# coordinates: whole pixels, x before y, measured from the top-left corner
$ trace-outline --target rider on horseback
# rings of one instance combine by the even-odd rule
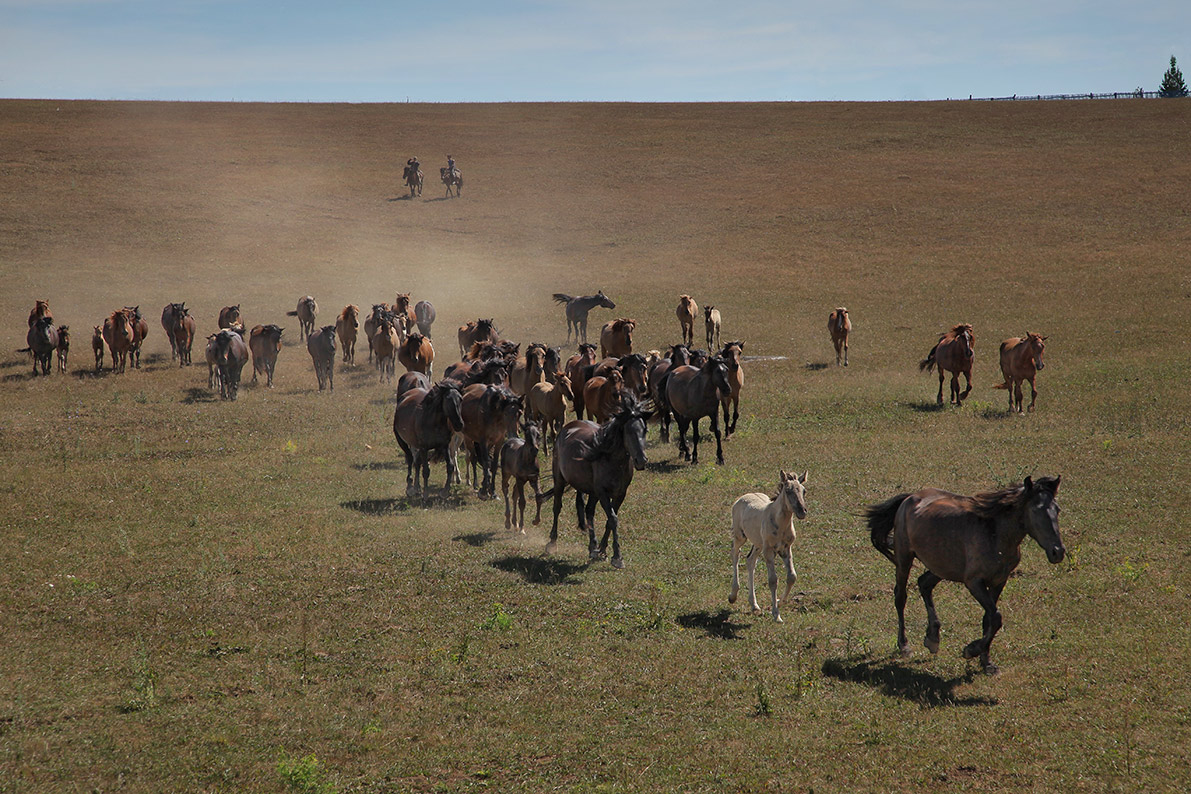
[[[405,184],[408,186],[412,177],[417,175],[420,168],[420,162],[416,156],[408,159],[407,164],[404,170],[404,174]]]
[[[452,176],[457,176],[458,172],[455,167],[455,162],[451,154],[447,154],[447,173]]]

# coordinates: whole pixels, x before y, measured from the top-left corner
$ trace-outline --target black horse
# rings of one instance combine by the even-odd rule
[[[571,338],[572,328],[577,341],[582,334],[582,342],[587,343],[587,320],[589,311],[596,306],[612,309],[616,309],[616,304],[600,290],[595,295],[579,296],[572,296],[562,293],[553,293],[553,299],[558,303],[564,305],[567,324],[567,343]]]
[[[407,466],[407,495],[419,492],[425,505],[429,479],[429,465],[431,454],[438,453],[446,459],[447,475],[445,488],[449,489],[452,480],[457,478],[453,455],[448,453],[453,434],[462,431],[461,396],[457,383],[441,382],[428,390],[415,388],[405,393],[396,408],[393,428],[397,442],[405,455]]]
[[[634,470],[643,470],[647,462],[645,450],[646,423],[651,414],[630,396],[626,396],[620,413],[601,426],[586,420],[573,421],[564,426],[556,441],[553,462],[553,488],[539,497],[539,502],[553,495],[553,524],[546,554],[552,554],[556,546],[559,519],[564,491],[568,485],[576,490],[576,512],[580,528],[589,530],[589,559],[596,560],[605,558],[609,535],[612,539],[613,555],[611,563],[614,568],[623,568],[618,539],[618,512],[633,478]],[[605,532],[598,546],[595,538],[594,517],[597,501],[603,508],[607,517]]]

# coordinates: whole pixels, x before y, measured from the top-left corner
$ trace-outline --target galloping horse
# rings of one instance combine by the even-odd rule
[[[431,454],[438,453],[446,460],[447,474],[445,489],[449,489],[452,481],[457,478],[453,456],[448,451],[454,434],[462,431],[461,395],[456,384],[444,380],[429,389],[413,389],[405,393],[396,407],[393,428],[396,439],[404,454],[407,465],[407,495],[420,494],[425,505],[429,482],[429,466]]]
[[[364,322],[365,335],[369,345],[369,362],[372,362],[373,356],[372,339],[380,325],[383,316],[389,309],[388,304],[384,303],[373,304],[369,317]]]
[[[587,343],[587,328],[588,314],[592,308],[598,306],[615,310],[616,305],[601,289],[595,295],[579,296],[571,296],[564,293],[554,293],[553,298],[557,303],[565,305],[565,314],[567,325],[567,342],[570,343],[572,328],[577,341],[582,334],[582,342]]]
[[[1058,529],[1059,507],[1055,498],[1062,477],[1033,480],[1027,476],[1023,484],[970,497],[928,488],[909,494],[900,494],[867,509],[866,514],[873,546],[896,565],[895,604],[898,615],[898,646],[903,654],[908,652],[904,615],[908,577],[915,557],[928,569],[916,580],[929,617],[924,644],[933,654],[938,652],[940,624],[933,602],[932,589],[942,580],[962,582],[984,609],[983,636],[964,647],[963,656],[969,659],[978,657],[986,673],[996,673],[996,667],[989,662],[989,647],[1003,620],[996,605],[1004,586],[1021,560],[1020,546],[1027,534],[1038,543],[1051,563],[1060,563],[1066,554]]]
[[[753,544],[746,559],[750,609],[755,613],[761,611],[755,596],[755,566],[759,555],[765,559],[772,598],[772,615],[775,621],[781,623],[779,604],[787,601],[797,576],[792,560],[791,546],[796,537],[793,519],[805,520],[807,513],[804,486],[809,472],[796,476],[781,469],[777,495],[772,498],[765,494],[757,492],[746,494],[738,498],[732,506],[732,583],[728,600],[730,604],[736,601],[739,589],[738,563],[740,550],[747,543]],[[775,567],[775,556],[780,557],[786,565],[786,589],[779,603],[777,594],[777,573]]]
[[[458,339],[461,358],[466,358],[470,349],[478,342],[487,342],[496,343],[500,341],[499,335],[496,329],[493,318],[471,321],[458,328]]]
[[[142,344],[148,333],[148,324],[137,305],[131,307],[125,306],[124,310],[129,319],[129,324],[133,331],[133,343],[129,353],[131,363],[134,368],[139,369]]]
[[[397,321],[391,312],[385,312],[381,314],[380,323],[371,339],[371,345],[376,357],[376,364],[380,374],[380,382],[390,382],[394,376],[397,351],[401,344],[397,328]]]
[[[527,483],[532,486],[536,504],[535,526],[540,524],[541,498],[538,482],[540,473],[537,458],[542,440],[541,430],[534,422],[523,424],[524,439],[513,437],[504,442],[500,452],[500,465],[502,473],[502,492],[505,504],[505,529],[515,528],[524,535],[525,505],[525,487]],[[509,481],[514,480],[513,499],[509,495]]]
[[[178,309],[173,315],[173,322],[170,334],[176,352],[180,367],[190,366],[192,361],[192,348],[197,329],[197,321],[189,315],[189,310],[179,304],[174,304]]]
[[[481,497],[495,496],[495,479],[500,449],[506,439],[516,435],[518,422],[522,413],[521,400],[504,386],[474,384],[462,391],[461,410],[463,425],[461,432],[468,445],[468,480],[477,490]],[[482,472],[482,476],[477,479],[477,465]]]
[[[592,376],[585,383],[583,391],[585,408],[589,419],[602,423],[610,418],[621,410],[623,397],[625,393],[625,381],[620,369],[612,369],[607,376]]]
[[[964,323],[954,326],[951,330],[943,334],[936,345],[919,365],[920,371],[938,367],[939,385],[937,404],[943,405],[942,389],[946,370],[952,372],[950,387],[950,401],[958,406],[962,405],[962,400],[967,397],[971,390],[971,371],[974,358],[974,337],[972,325]],[[959,387],[959,376],[962,372],[966,379],[966,388],[961,395]]]
[[[565,374],[570,380],[573,395],[572,399],[573,407],[577,418],[583,418],[584,408],[582,390],[592,368],[596,362],[596,346],[585,342],[579,345],[578,352],[569,358],[564,369]]]
[[[356,362],[356,339],[359,335],[360,321],[360,307],[353,303],[348,303],[343,309],[335,320],[335,332],[339,339],[339,346],[344,349],[342,354],[344,365],[350,364],[354,366]]]
[[[713,350],[720,345],[721,317],[719,310],[711,304],[704,307],[706,341],[708,350]]]
[[[698,464],[698,447],[700,439],[698,425],[700,418],[709,416],[711,428],[716,440],[716,464],[723,465],[722,439],[719,423],[719,411],[723,399],[731,395],[731,387],[728,381],[728,368],[722,358],[712,357],[700,368],[688,365],[673,369],[666,375],[666,401],[679,426],[679,448],[685,458],[694,464]],[[693,451],[689,449],[686,440],[686,429],[693,423]]]
[[[58,371],[64,374],[67,372],[67,361],[69,353],[70,340],[69,329],[68,325],[62,325],[57,328],[59,337],[56,348],[57,354],[57,365]]]
[[[454,196],[460,196],[463,180],[461,173],[458,169],[449,170],[447,167],[440,167],[440,179],[446,187],[446,197],[452,196],[452,188],[454,188]]]
[[[416,316],[410,304],[410,293],[398,293],[391,309],[396,318],[400,339],[403,343],[416,326]]]
[[[218,327],[221,329],[228,328],[241,321],[240,304],[230,306],[226,306],[221,309],[218,316]]]
[[[553,497],[553,524],[546,553],[553,554],[557,544],[559,516],[566,487],[571,485],[576,490],[576,512],[580,529],[587,529],[589,537],[589,559],[596,560],[605,557],[609,535],[612,539],[613,555],[611,563],[614,568],[623,568],[618,539],[619,511],[636,470],[643,470],[647,463],[645,448],[646,422],[651,414],[628,397],[620,413],[603,425],[581,420],[573,421],[565,425],[556,442],[553,460],[553,488],[538,499]],[[607,517],[605,532],[599,544],[595,541],[594,516],[597,501],[602,506]]]
[[[408,372],[414,371],[424,373],[432,382],[433,378],[433,369],[434,351],[431,342],[420,333],[415,332],[409,335],[397,351],[398,359]]]
[[[104,321],[102,335],[108,346],[112,360],[112,369],[121,373],[125,372],[128,357],[133,345],[134,333],[127,314],[122,310],[116,310]]]
[[[414,313],[417,326],[420,332],[427,338],[431,338],[431,328],[436,318],[436,312],[434,306],[429,301],[421,300],[414,305]]]
[[[566,401],[574,399],[569,378],[565,375],[560,375],[554,383],[541,382],[534,385],[526,397],[526,414],[529,419],[543,424],[549,445],[553,443],[565,422],[566,408]]]
[[[1009,411],[1022,412],[1023,398],[1022,381],[1028,381],[1031,387],[1031,401],[1028,410],[1033,411],[1037,393],[1034,380],[1036,372],[1043,369],[1045,365],[1043,361],[1044,343],[1047,338],[1028,331],[1024,338],[1011,338],[1002,342],[1000,348],[1000,365],[1005,381],[994,388],[1011,390],[1009,396]]]
[[[294,316],[298,318],[300,327],[300,337],[299,342],[305,340],[314,330],[315,321],[318,311],[317,301],[311,295],[306,295],[299,299],[296,310],[291,312],[287,312],[287,316]]]
[[[241,373],[243,367],[249,359],[249,351],[241,334],[231,329],[223,329],[216,336],[214,341],[216,349],[215,354],[217,367],[219,371],[221,398],[233,401],[237,399]]]
[[[681,327],[683,344],[694,347],[694,328],[695,320],[699,312],[699,308],[696,302],[690,295],[682,294],[676,310],[676,315]]]
[[[35,301],[35,306],[30,312],[28,319],[28,327],[32,328],[36,321],[44,317],[49,317],[52,321],[53,317],[49,307],[48,300],[39,299]]]
[[[335,351],[335,326],[330,325],[314,331],[307,338],[307,348],[312,360],[320,392],[328,387],[333,393],[333,382]]]
[[[602,328],[600,342],[601,358],[606,358],[610,356],[620,357],[632,354],[632,333],[636,324],[635,320],[627,318],[619,318],[604,324]]]
[[[829,314],[828,328],[835,350],[837,367],[841,365],[841,351],[842,353],[842,366],[848,366],[848,338],[852,327],[846,307],[838,307]]]
[[[33,361],[32,373],[35,377],[38,373],[38,366],[40,363],[43,375],[49,375],[51,367],[51,359],[58,347],[59,341],[59,331],[54,325],[53,316],[45,315],[37,318],[27,331],[27,350],[32,353]]]
[[[728,368],[728,380],[730,387],[730,394],[722,399],[725,438],[730,437],[735,432],[739,415],[739,400],[744,381],[744,373],[742,365],[742,353],[745,342],[739,341],[735,341],[725,344],[720,354]],[[729,403],[732,407],[731,418],[729,423]]]
[[[648,372],[648,382],[650,393],[657,408],[657,414],[659,418],[659,436],[661,441],[669,442],[669,427],[672,416],[665,394],[667,377],[668,373],[679,366],[685,366],[691,364],[691,354],[689,348],[684,344],[673,345],[666,356],[658,360]]]

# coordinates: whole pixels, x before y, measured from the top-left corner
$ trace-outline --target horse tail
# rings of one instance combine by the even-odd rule
[[[23,353],[28,353],[32,352],[32,351],[31,347],[26,347],[17,350],[14,352]]]
[[[932,349],[926,358],[919,363],[919,367],[920,371],[929,371],[933,369],[936,364],[936,355],[937,345],[936,348],[932,348]]]
[[[892,537],[895,516],[902,503],[909,497],[909,493],[902,493],[876,505],[872,505],[865,510],[865,515],[870,531],[871,542],[874,547],[891,561],[894,561]]]
[[[568,483],[564,480],[557,480],[550,490],[540,492],[536,499],[539,506],[544,502],[555,497],[556,492],[561,496],[565,491]]]
[[[1006,390],[1010,388],[1010,384],[1008,379],[1003,383],[994,385],[994,388],[997,389]]]
[[[560,304],[564,304],[568,303],[572,300],[573,296],[568,295],[564,293],[553,293],[553,300]]]
[[[290,311],[286,312],[286,315],[289,316],[294,317],[298,316],[298,313],[295,309],[294,311]]]

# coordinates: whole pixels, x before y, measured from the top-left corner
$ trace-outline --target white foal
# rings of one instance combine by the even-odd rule
[[[777,572],[775,568],[775,555],[781,557],[786,567],[786,589],[780,601],[786,601],[797,576],[792,561],[791,546],[796,536],[792,518],[805,519],[807,515],[804,486],[809,472],[796,476],[783,470],[780,474],[779,490],[775,500],[762,493],[749,493],[738,498],[732,508],[732,556],[733,574],[729,603],[735,603],[739,589],[738,563],[741,548],[746,543],[751,543],[752,547],[747,557],[748,585],[751,610],[755,613],[761,611],[755,596],[754,573],[758,554],[764,555],[768,571],[768,581],[772,596],[772,614],[776,622],[781,622],[777,592]]]

